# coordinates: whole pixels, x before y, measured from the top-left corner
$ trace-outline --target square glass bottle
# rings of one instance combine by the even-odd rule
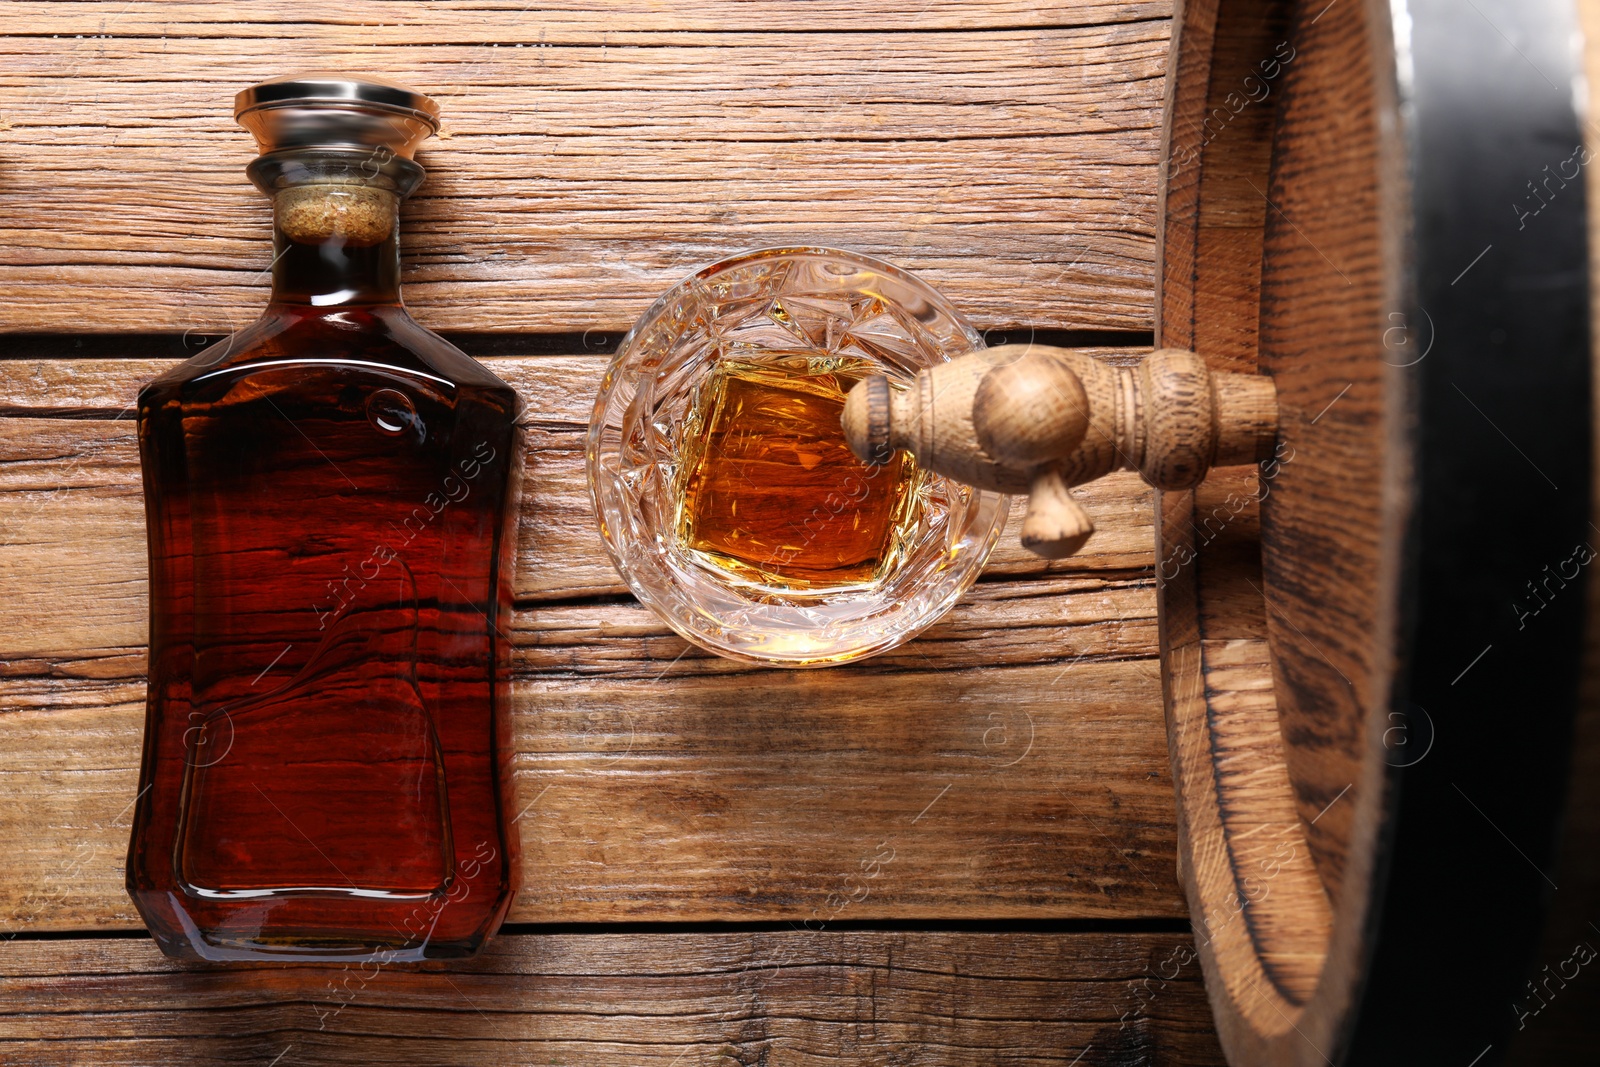
[[[516,841],[507,823],[509,614],[518,496],[517,395],[510,386],[410,317],[399,297],[398,205],[424,175],[411,153],[437,126],[437,106],[421,93],[375,80],[314,76],[270,81],[239,94],[235,115],[261,145],[249,177],[275,201],[271,303],[256,322],[148,384],[137,405],[151,569],[149,692],[142,773],[127,867],[128,889],[157,942],[168,955],[206,958],[415,959],[472,954],[503,920],[516,886]]]

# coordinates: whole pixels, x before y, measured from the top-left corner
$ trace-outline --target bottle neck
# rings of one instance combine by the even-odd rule
[[[399,281],[398,214],[400,197],[396,192],[370,183],[313,181],[282,186],[274,191],[274,253],[271,302],[276,305],[319,308],[401,304]]]

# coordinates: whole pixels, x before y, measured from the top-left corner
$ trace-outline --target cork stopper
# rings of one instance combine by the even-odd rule
[[[275,196],[275,223],[285,237],[297,243],[322,243],[336,238],[348,245],[367,246],[386,240],[392,233],[396,219],[397,195],[389,190],[365,184],[317,182],[281,188]]]

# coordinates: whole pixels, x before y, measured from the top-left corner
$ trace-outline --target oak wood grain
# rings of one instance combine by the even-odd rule
[[[382,0],[349,0],[313,10],[291,0],[265,0],[237,10],[233,19],[220,20],[213,4],[198,0],[132,5],[112,0],[15,0],[7,6],[19,27],[42,34],[83,35],[92,40],[111,33],[145,36],[203,37],[245,41],[280,39],[287,33],[357,41],[370,45],[410,44],[426,31],[433,42],[500,45],[549,43],[553,39],[617,41],[639,32],[873,31],[984,30],[999,26],[1047,28],[1103,25],[1165,19],[1172,14],[1172,0],[1074,0],[1043,5],[1034,0],[884,0],[867,5],[855,0],[810,0],[802,6],[766,0],[707,0],[691,5],[666,4],[653,0],[540,0],[435,0],[401,6]]]
[[[1253,369],[1272,374],[1279,401],[1278,452],[1258,470],[1218,471],[1194,492],[1160,494],[1157,546],[1168,727],[1178,805],[1180,865],[1222,1043],[1236,1062],[1306,1067],[1340,1051],[1358,996],[1382,814],[1383,762],[1371,741],[1392,677],[1396,630],[1384,594],[1394,588],[1404,451],[1395,429],[1403,394],[1372,350],[1387,309],[1398,306],[1397,205],[1384,199],[1396,186],[1383,161],[1402,158],[1385,115],[1395,105],[1380,57],[1392,50],[1378,5],[1255,4],[1242,0],[1190,0],[1180,10],[1169,105],[1158,343],[1193,347],[1217,369]]]
[[[99,634],[120,633],[123,644],[143,642],[143,607],[125,611],[124,593],[145,580],[141,493],[133,404],[140,386],[171,365],[169,361],[98,359],[0,360],[0,490],[9,504],[0,514],[0,529],[14,543],[31,545],[42,555],[18,558],[13,570],[0,569],[7,594],[31,613],[57,618],[57,565],[106,605],[93,624]],[[494,357],[485,362],[520,391],[525,404],[529,462],[520,537],[516,597],[519,602],[561,601],[580,597],[625,595],[628,589],[612,567],[597,536],[584,473],[583,448],[592,402],[608,358],[603,356]],[[1100,530],[1076,559],[1049,564],[1020,549],[1014,536],[1022,517],[1013,515],[1011,536],[1003,537],[985,573],[1012,577],[1148,568],[1153,534],[1149,492],[1130,474],[1116,475],[1079,491]],[[61,535],[67,522],[104,549],[88,570]],[[1083,349],[1101,361],[1121,364],[1133,349]]]
[[[1396,623],[1386,597],[1399,572],[1399,546],[1403,532],[1395,506],[1406,484],[1395,458],[1402,454],[1402,360],[1384,350],[1375,360],[1373,343],[1401,299],[1390,247],[1393,205],[1385,203],[1380,160],[1383,100],[1370,86],[1381,75],[1366,58],[1370,34],[1363,21],[1329,16],[1326,25],[1301,16],[1295,28],[1301,52],[1283,76],[1282,120],[1273,147],[1270,197],[1274,207],[1265,220],[1260,305],[1261,363],[1279,386],[1285,460],[1262,507],[1262,585],[1288,766],[1311,849],[1335,907],[1341,896],[1364,792],[1377,786],[1363,762],[1370,758],[1371,724],[1387,704]],[[1328,96],[1337,85],[1343,92],[1337,105]]]
[[[137,929],[120,882],[143,716],[145,559],[130,400],[166,363],[147,360],[21,360],[0,332],[0,585],[17,620],[0,638],[0,930],[24,935],[0,954],[0,1061],[23,1064],[156,1062],[666,1064],[1221,1064],[1188,936],[1178,933],[839,932],[834,921],[1180,917],[1156,674],[1149,493],[1129,474],[1083,493],[1099,531],[1077,559],[1049,565],[1015,548],[1016,525],[965,602],[919,640],[866,664],[804,678],[733,664],[689,649],[628,597],[594,537],[582,472],[582,432],[603,359],[569,356],[494,361],[530,403],[531,470],[514,619],[516,776],[527,879],[515,921],[810,920],[807,932],[508,934],[474,962],[443,968],[196,967],[167,961],[143,938],[48,939],[57,931]],[[226,331],[249,321],[266,290],[268,207],[242,178],[250,143],[228,116],[233,91],[265,76],[321,66],[409,79],[440,96],[447,125],[421,156],[431,176],[404,216],[407,296],[434,328],[565,333],[622,330],[663,288],[710,259],[760,244],[826,241],[885,256],[922,273],[980,325],[1150,329],[1159,106],[1170,2],[967,0],[662,3],[492,0],[234,4],[7,3],[0,45],[0,331]]]
[[[435,328],[567,331],[626,328],[657,295],[691,270],[739,250],[778,244],[834,244],[885,257],[921,273],[980,324],[1150,329],[1159,109],[1168,31],[1167,4],[906,4],[898,12],[834,2],[801,8],[764,3],[536,9],[510,4],[353,4],[326,13],[283,2],[224,9],[215,5],[16,4],[0,34],[0,330],[225,330],[250,316],[270,258],[268,206],[242,175],[254,145],[230,118],[234,91],[287,69],[329,68],[390,76],[439,95],[446,126],[418,157],[431,173],[404,213],[405,283],[420,320]]]
[[[447,1063],[516,1063],[578,1067],[650,1064],[660,1067],[732,1067],[737,1064],[961,1067],[1142,1064],[1154,1067],[1221,1067],[1189,938],[1183,934],[897,932],[807,930],[700,933],[520,934],[500,937],[476,961],[444,967],[200,966],[165,960],[147,940],[22,941],[0,955],[0,1057],[10,1064],[276,1063],[282,1066],[381,1062],[402,1066]]]
[[[1052,561],[1075,556],[1095,530],[1093,521],[1069,490],[1120,469],[1135,469],[1149,486],[1170,491],[1194,488],[1215,465],[1249,465],[1272,458],[1277,441],[1277,413],[1273,380],[1261,374],[1213,373],[1201,357],[1185,349],[1156,349],[1132,369],[1115,368],[1081,350],[1033,343],[986,348],[918,372],[910,387],[892,392],[884,376],[869,377],[852,386],[842,414],[843,433],[854,454],[866,463],[884,463],[897,449],[910,453],[919,467],[985,490],[1029,494],[1020,541],[1031,553]]]
[[[1049,565],[1013,547],[955,611],[915,642],[859,666],[804,674],[747,667],[690,648],[627,595],[603,555],[583,485],[581,438],[602,356],[496,358],[489,362],[527,401],[530,466],[514,627],[516,780],[526,877],[514,920],[826,918],[847,899],[850,918],[1101,917],[1178,916],[1183,910],[1173,877],[1172,811],[1160,721],[1148,494],[1131,474],[1086,498],[1101,528],[1077,560]],[[23,931],[136,926],[120,882],[128,802],[133,798],[143,713],[145,566],[137,455],[128,406],[139,384],[168,364],[133,360],[22,360],[0,363],[0,584],[27,625],[0,633],[0,841],[10,858],[0,877],[0,925]],[[861,899],[860,871],[882,844],[897,857]]]

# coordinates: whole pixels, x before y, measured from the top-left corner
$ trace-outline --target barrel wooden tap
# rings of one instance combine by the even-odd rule
[[[1256,463],[1271,457],[1277,440],[1277,403],[1272,379],[1260,375],[1211,372],[1195,353],[1176,349],[1155,350],[1136,369],[1111,367],[1077,351],[1030,343],[985,350],[921,371],[909,389],[893,389],[883,376],[868,377],[851,389],[843,412],[843,427],[851,449],[866,463],[884,463],[897,450],[908,449],[923,468],[980,488],[1030,497],[1020,540],[1042,558],[1061,559],[1078,551],[1093,532],[1093,522],[1069,489],[1119,469],[1134,469],[1155,489],[1176,490],[1195,487],[1213,466]]]

